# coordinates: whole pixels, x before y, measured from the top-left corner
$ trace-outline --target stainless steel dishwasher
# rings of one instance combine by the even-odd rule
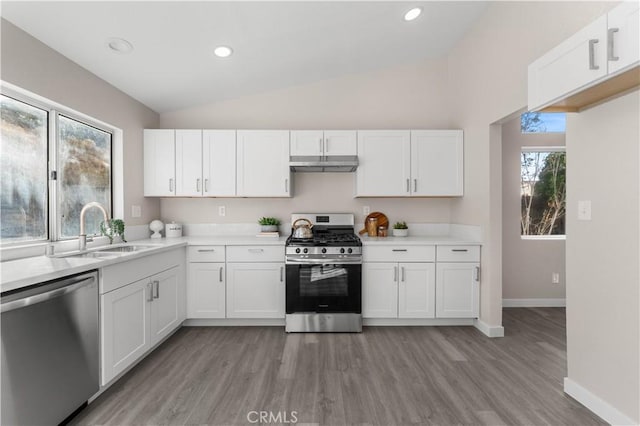
[[[0,298],[1,326],[1,412],[0,425],[50,425],[59,424],[80,407],[99,390],[99,340],[98,285],[97,272],[93,271],[2,294]]]

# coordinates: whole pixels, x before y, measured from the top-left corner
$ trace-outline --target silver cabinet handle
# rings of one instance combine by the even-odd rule
[[[198,249],[197,251],[201,253],[204,252],[215,252],[215,249]]]
[[[173,178],[170,178],[169,181],[169,191],[172,192],[173,192],[174,188],[173,190]]]
[[[620,28],[610,28],[608,29],[607,38],[607,52],[608,60],[611,61],[618,61],[619,57],[614,55],[614,34],[618,32]]]
[[[286,178],[284,183],[285,193],[288,193],[289,191],[289,180],[287,179]]]
[[[153,298],[155,299],[159,299],[160,295],[159,288],[159,282],[160,281],[156,280],[154,282],[153,280],[154,289],[154,293]]]
[[[480,281],[480,267],[478,266],[475,267],[474,280],[478,282]]]
[[[414,179],[414,193],[418,192],[417,191],[417,179]]]
[[[153,283],[151,282],[149,282],[146,287],[148,291],[148,298],[145,300],[148,302],[152,302],[153,300]]]
[[[321,155],[323,152],[323,140],[321,137],[319,140],[319,149]]]
[[[210,192],[208,190],[208,185],[209,179],[205,179],[204,182],[204,192],[206,193]]]
[[[394,277],[393,281],[396,282],[398,281],[398,267],[396,266],[394,266]]]
[[[201,179],[197,179],[196,186],[196,191],[199,192],[202,190],[200,188],[201,184]]]
[[[405,266],[401,267],[401,281],[404,282],[405,282],[405,267],[403,267]]]
[[[406,252],[409,250],[405,249],[392,249],[392,252]]]
[[[280,282],[283,282],[284,280],[284,268],[282,265],[280,268]]]
[[[468,252],[468,250],[466,249],[452,249],[452,252]]]
[[[248,249],[249,252],[254,253],[260,253],[264,252],[264,249],[258,248],[252,248]]]
[[[223,282],[223,267],[220,267],[219,270],[219,282]]]
[[[410,180],[408,177],[406,180],[406,192],[409,193],[410,191]]]
[[[329,151],[329,138],[325,138],[324,141],[324,147],[325,153],[328,153]]]
[[[595,64],[595,48],[594,46],[600,41],[597,39],[590,39],[589,42],[589,69],[592,70],[598,70],[599,66]]]

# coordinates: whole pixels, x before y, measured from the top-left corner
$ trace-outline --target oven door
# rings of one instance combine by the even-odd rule
[[[361,313],[361,264],[287,264],[286,269],[286,314],[305,312],[354,313]]]

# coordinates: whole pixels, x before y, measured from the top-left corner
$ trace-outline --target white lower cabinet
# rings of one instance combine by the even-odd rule
[[[189,263],[188,270],[187,301],[187,318],[225,318],[225,263]]]
[[[436,275],[437,279],[436,284],[436,316],[440,318],[478,318],[479,310],[479,263],[464,262],[466,263],[437,263]]]
[[[243,262],[239,263],[227,263],[227,318],[274,318],[283,319],[285,315],[285,274],[283,262],[262,262],[250,263]]]
[[[363,302],[363,318],[433,318],[435,314],[435,268],[433,263],[424,262],[406,263],[388,263],[367,262],[363,263],[363,282],[362,286]]]
[[[180,267],[176,266],[170,269],[118,288],[101,296],[102,322],[102,385],[106,384],[133,363],[148,350],[179,326],[182,321],[180,313]]]

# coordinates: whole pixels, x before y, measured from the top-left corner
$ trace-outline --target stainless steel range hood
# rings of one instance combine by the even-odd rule
[[[357,156],[291,156],[289,165],[292,172],[354,172],[357,168],[358,164],[358,160]]]

